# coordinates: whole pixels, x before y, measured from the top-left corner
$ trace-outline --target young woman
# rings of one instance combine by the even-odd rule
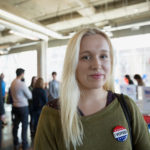
[[[31,137],[32,139],[35,133],[34,132],[34,122],[33,109],[33,99],[28,99],[29,108],[30,122],[30,129]],[[31,83],[29,87],[28,87],[31,92],[33,91],[37,78],[36,76],[33,76],[31,80]]]
[[[135,80],[137,81],[137,85],[140,86],[145,86],[144,82],[142,78],[139,74],[135,74],[134,77]]]
[[[146,150],[150,149],[150,136],[148,132],[147,126],[134,102],[125,95],[124,98],[132,115],[132,134],[133,138],[132,142],[126,117],[114,91],[113,84],[113,52],[111,43],[106,34],[95,28],[91,28],[89,29],[85,29],[77,33],[69,42],[64,63],[63,74],[60,92],[60,99],[50,102],[43,110],[39,122],[34,145],[35,150],[89,150],[132,150],[132,145],[134,145],[134,150]]]
[[[40,114],[43,106],[47,103],[48,99],[46,93],[46,91],[44,89],[44,84],[43,77],[42,79],[41,77],[37,79],[34,86],[32,93],[33,101],[33,105],[32,103],[33,107],[33,131],[32,136],[34,137],[36,130]]]

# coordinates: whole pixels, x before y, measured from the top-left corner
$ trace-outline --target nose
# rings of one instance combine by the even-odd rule
[[[91,67],[93,70],[97,70],[102,68],[102,63],[100,59],[98,58],[94,58],[91,63]]]

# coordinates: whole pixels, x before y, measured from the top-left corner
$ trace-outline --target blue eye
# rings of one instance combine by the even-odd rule
[[[100,58],[105,59],[109,57],[106,55],[101,55]]]
[[[80,59],[85,60],[90,60],[91,58],[91,56],[84,56]]]

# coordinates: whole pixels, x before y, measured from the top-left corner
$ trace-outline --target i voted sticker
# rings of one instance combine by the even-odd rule
[[[122,126],[116,126],[113,130],[113,134],[115,139],[120,142],[122,142],[126,141],[127,137],[128,137],[128,133],[127,129]]]

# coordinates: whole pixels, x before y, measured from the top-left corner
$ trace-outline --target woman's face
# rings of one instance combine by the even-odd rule
[[[110,49],[107,40],[102,36],[98,34],[94,35],[92,35],[86,36],[82,39],[80,47],[80,51],[78,64],[76,74],[77,79],[81,88],[88,89],[95,89],[102,88],[106,82],[111,71],[111,66]]]
[[[36,76],[35,78],[34,76],[33,83],[35,84],[37,80]]]

